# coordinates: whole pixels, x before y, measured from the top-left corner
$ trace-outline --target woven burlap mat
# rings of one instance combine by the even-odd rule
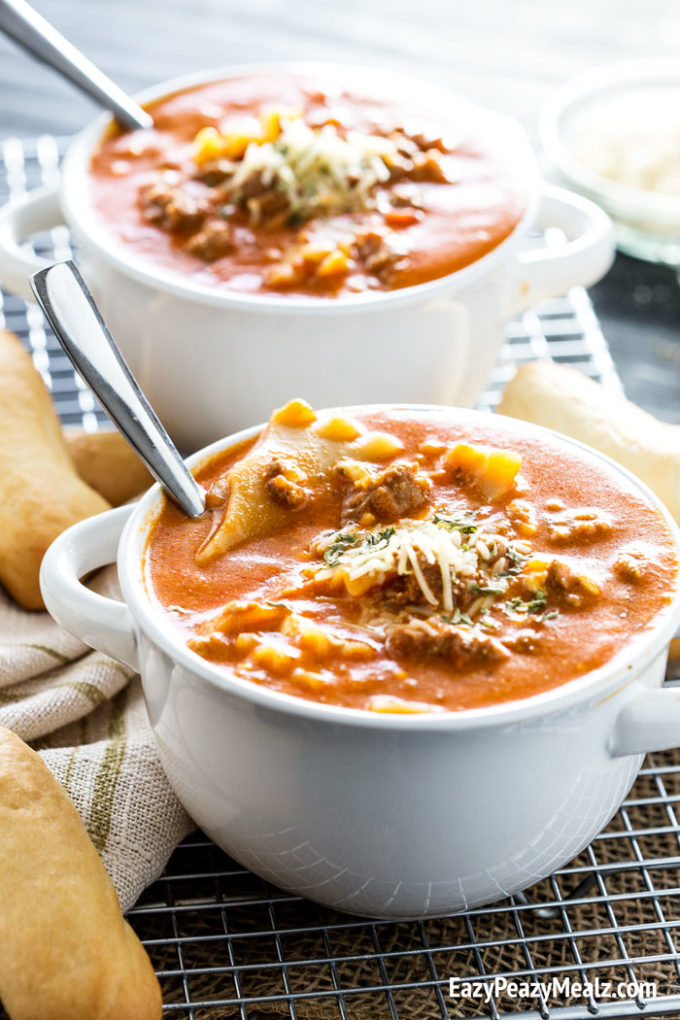
[[[238,967],[239,994],[247,1000],[278,997],[278,1001],[255,1002],[246,1009],[249,1020],[292,1015],[285,994],[306,994],[293,1000],[299,1020],[337,1020],[342,1016],[335,991],[345,989],[344,1006],[348,1020],[405,1020],[441,1020],[442,998],[450,1017],[488,1016],[490,1011],[479,1001],[449,998],[447,985],[436,991],[432,980],[479,977],[481,967],[488,975],[555,969],[560,979],[569,974],[573,980],[629,981],[633,975],[623,963],[595,968],[598,961],[645,958],[633,968],[636,980],[655,982],[659,997],[680,992],[674,961],[653,959],[673,952],[673,930],[664,930],[663,923],[680,919],[677,863],[680,867],[680,835],[673,821],[672,804],[630,805],[616,815],[605,832],[558,877],[544,881],[526,891],[526,904],[553,904],[578,889],[577,902],[546,912],[506,901],[473,914],[414,923],[366,922],[299,903],[276,908],[278,935],[231,939],[216,938],[217,924],[210,913],[194,915],[178,933],[189,940],[182,947],[191,1003],[234,999],[237,995],[232,968]],[[265,931],[268,926],[263,905],[249,908],[225,903],[225,915],[231,932]],[[678,767],[678,773],[663,771],[661,791],[669,798],[680,797],[680,750],[649,758],[645,765]],[[224,1020],[242,1015],[238,1004],[195,1008],[195,1020]],[[499,995],[494,1001],[501,1015],[539,1008],[539,1001]],[[629,799],[661,798],[657,776],[640,775]],[[588,1017],[586,999],[560,992],[547,998],[548,1006],[578,1005]],[[186,1001],[186,988],[166,982],[165,1003]],[[177,967],[173,947],[166,947],[163,958],[153,959],[158,969]],[[287,932],[314,925],[321,930]],[[568,873],[571,866],[586,868],[586,872]]]

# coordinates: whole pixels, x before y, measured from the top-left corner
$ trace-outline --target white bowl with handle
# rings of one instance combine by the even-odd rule
[[[52,545],[42,562],[41,585],[46,606],[59,623],[94,647],[141,671],[147,707],[162,763],[177,794],[198,825],[232,857],[269,881],[327,906],[367,916],[409,918],[441,914],[485,904],[532,885],[577,855],[613,816],[636,778],[644,753],[680,744],[680,695],[675,688],[662,689],[669,642],[680,622],[680,576],[673,577],[668,606],[610,662],[586,675],[536,696],[481,709],[431,715],[387,715],[321,704],[277,692],[238,678],[191,652],[146,588],[143,561],[148,533],[162,501],[156,485],[134,507],[119,508],[73,526]],[[606,465],[664,516],[675,551],[680,554],[680,531],[653,494],[614,462],[548,430],[507,420],[510,429],[580,450],[583,459]],[[79,581],[96,568],[116,561],[124,602],[103,598]],[[217,443],[189,460],[195,468],[209,456],[255,434],[249,429]],[[486,417],[479,412],[454,412],[473,425]]]
[[[241,294],[204,286],[155,265],[122,246],[94,212],[88,198],[88,168],[92,154],[111,121],[107,115],[98,118],[73,140],[66,155],[60,187],[29,192],[0,210],[0,285],[30,299],[28,278],[46,264],[23,245],[34,234],[66,221],[78,245],[78,264],[131,368],[175,441],[187,451],[261,419],[300,391],[318,407],[377,401],[472,405],[483,388],[498,356],[505,321],[536,301],[566,293],[573,285],[594,283],[607,271],[613,257],[610,221],[595,205],[565,190],[541,184],[534,157],[522,128],[508,117],[476,109],[476,116],[488,120],[490,130],[507,141],[509,157],[525,168],[529,195],[526,214],[508,238],[484,257],[448,276],[403,289],[322,300],[272,294]],[[443,87],[394,73],[333,65],[282,64],[231,68],[176,79],[147,90],[137,98],[144,103],[201,83],[259,71],[331,72],[357,84],[363,79],[423,97],[423,102],[464,102]],[[559,228],[568,240],[562,245],[527,251],[525,239],[529,229]]]

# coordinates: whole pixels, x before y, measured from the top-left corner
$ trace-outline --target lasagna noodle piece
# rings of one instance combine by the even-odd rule
[[[229,495],[222,521],[197,554],[197,563],[202,566],[211,563],[241,542],[272,533],[285,524],[296,501],[286,500],[287,493],[304,493],[324,484],[337,461],[346,456],[366,458],[371,449],[365,434],[354,428],[349,420],[335,418],[318,422],[316,414],[304,401],[296,400],[273,414],[271,420],[252,450],[237,462],[229,472]],[[277,478],[283,482],[278,491],[275,486]]]

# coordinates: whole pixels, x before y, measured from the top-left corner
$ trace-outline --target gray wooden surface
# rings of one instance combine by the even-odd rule
[[[518,117],[533,136],[540,104],[551,89],[575,73],[604,62],[661,55],[680,57],[680,0],[316,0],[35,0],[35,7],[125,88],[134,90],[186,71],[250,61],[299,58],[354,61],[396,68],[443,81],[487,106],[502,108]],[[675,272],[619,256],[611,274],[592,291],[595,304],[629,396],[668,419],[680,422],[680,290]],[[93,113],[93,105],[5,39],[0,38],[0,135],[34,136],[43,132],[68,135],[86,123]]]
[[[289,58],[351,60],[395,67],[439,79],[487,105],[504,107],[532,129],[541,103],[549,89],[580,70],[615,59],[678,54],[680,46],[680,3],[667,0],[344,0],[35,0],[35,7],[124,87],[133,90],[185,71],[240,62]],[[0,131],[29,136],[46,130],[70,134],[91,116],[92,106],[44,68],[29,62],[12,44],[0,38]]]

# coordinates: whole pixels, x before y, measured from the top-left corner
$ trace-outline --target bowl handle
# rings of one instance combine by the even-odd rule
[[[40,587],[46,607],[57,623],[92,647],[138,670],[139,666],[135,633],[131,614],[126,603],[97,594],[84,585],[80,579],[98,568],[116,561],[119,540],[124,526],[134,507],[127,505],[84,520],[70,527],[51,544],[43,558],[40,574]]]
[[[533,227],[544,232],[557,227],[567,239],[560,238],[557,244],[522,252],[519,257],[518,284],[512,296],[509,314],[514,315],[543,300],[563,295],[576,285],[590,286],[599,280],[611,266],[614,256],[613,229],[609,217],[594,203],[565,189],[543,184]]]
[[[655,751],[661,751],[680,746],[680,688],[676,686],[661,688],[651,688],[641,686],[633,694],[618,714],[608,749],[610,754],[615,757],[633,754],[643,754]]]
[[[45,187],[31,191],[9,202],[0,209],[0,285],[27,300],[35,301],[29,285],[29,279],[33,273],[48,266],[50,262],[37,256],[20,245],[32,235],[64,223],[60,207],[58,188]]]

